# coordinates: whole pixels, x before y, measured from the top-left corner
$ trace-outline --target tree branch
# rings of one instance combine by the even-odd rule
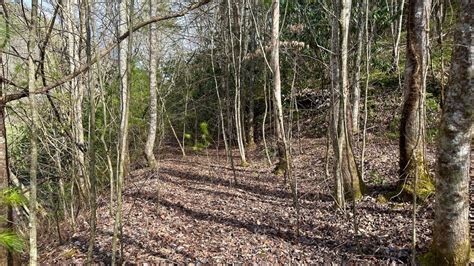
[[[156,16],[149,19],[145,21],[141,22],[134,26],[126,32],[119,36],[117,41],[109,44],[104,50],[100,52],[98,56],[94,56],[90,63],[83,66],[76,71],[46,86],[41,87],[36,89],[34,93],[37,94],[43,94],[73,79],[79,75],[89,70],[91,66],[111,52],[118,44],[129,36],[133,32],[137,31],[142,28],[150,24],[174,18],[182,17],[191,11],[203,6],[212,0],[201,0],[197,2],[180,11],[170,14],[162,16]],[[0,98],[0,103],[5,104],[9,102],[17,100],[28,96],[29,92],[26,88],[23,88],[19,91],[6,95],[2,98]]]

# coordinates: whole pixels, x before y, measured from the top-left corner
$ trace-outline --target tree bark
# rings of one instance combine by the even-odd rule
[[[0,102],[0,191],[2,191],[9,188],[10,182],[10,178],[9,174],[7,141],[6,137],[5,112],[5,104]],[[8,218],[0,220],[0,232],[8,230],[11,228],[12,217],[11,216],[11,207],[0,204],[0,218]],[[12,255],[7,249],[0,245],[0,265],[12,265]],[[5,68],[6,66],[3,61],[3,46],[4,45],[0,44],[0,65],[2,76],[5,76]],[[8,15],[3,1],[0,1],[3,9],[3,14],[2,12],[3,19],[8,20]],[[2,97],[4,93],[6,85],[3,80],[0,83],[0,97]],[[8,21],[6,24],[6,34],[8,34]]]
[[[352,130],[355,135],[359,132],[359,120],[360,98],[360,84],[362,53],[363,42],[364,22],[362,7],[362,3],[358,2],[358,18],[357,41],[357,47],[355,64],[355,68],[353,82],[351,98],[352,116]]]
[[[424,138],[425,122],[424,111],[426,70],[427,62],[427,32],[430,2],[419,0],[410,0],[408,4],[407,33],[407,49],[405,75],[404,99],[400,122],[399,161],[399,172],[400,178],[399,185],[404,194],[413,195],[413,182],[417,173],[419,180],[416,185],[416,194],[423,200],[430,192],[432,185],[428,174],[425,168],[425,143]]]
[[[5,106],[0,105],[0,190],[8,189],[9,185],[9,177],[8,158],[7,141],[6,137],[5,118]],[[11,255],[6,248],[0,246],[0,265],[12,265],[9,263]],[[0,205],[0,217],[10,217],[10,208],[7,206]],[[0,224],[0,231],[8,230],[11,228],[11,224],[7,221],[11,219],[4,219]],[[2,90],[4,88],[0,88]],[[3,83],[0,84],[1,86]]]
[[[272,48],[271,64],[273,73],[273,88],[274,108],[276,128],[277,139],[278,161],[275,171],[276,175],[283,175],[288,169],[287,147],[285,130],[284,129],[283,112],[281,96],[281,83],[280,74],[279,51],[279,16],[280,18],[279,0],[273,0],[272,3],[273,16],[272,23],[272,36],[271,40]]]
[[[150,84],[150,94],[149,123],[148,134],[145,146],[145,153],[147,160],[149,168],[156,168],[157,164],[156,159],[154,153],[154,145],[156,140],[157,124],[157,52],[156,33],[157,29],[156,24],[151,24],[150,27],[149,37],[150,47],[149,62]],[[156,16],[157,1],[155,0],[150,0],[150,17]]]
[[[459,10],[458,24],[454,36],[454,45],[452,57],[450,78],[446,88],[446,100],[440,126],[440,133],[438,145],[438,159],[436,183],[435,219],[433,225],[433,244],[431,249],[433,262],[449,265],[468,265],[470,258],[469,209],[469,177],[471,141],[473,136],[474,100],[474,90],[472,84],[472,66],[474,55],[473,34],[472,36],[474,1],[462,0]]]
[[[229,38],[231,45],[232,67],[233,65],[235,91],[234,100],[234,114],[236,137],[242,166],[248,166],[243,137],[241,110],[241,76],[242,56],[243,49],[242,45],[243,37],[243,15],[244,5],[242,2],[239,10],[239,4],[236,4],[235,10],[232,6],[232,1],[228,0],[227,3],[228,11],[229,33]],[[234,30],[238,28],[238,46],[234,44]],[[239,18],[239,12],[241,13]],[[234,24],[231,22],[234,21]]]
[[[72,134],[73,142],[72,146],[74,158],[74,168],[76,181],[80,189],[80,194],[85,192],[85,166],[84,143],[84,133],[82,111],[82,106],[84,95],[84,86],[82,80],[83,75],[79,75],[69,82],[71,93],[72,110],[71,115]],[[65,12],[64,19],[67,32],[67,56],[69,60],[69,74],[74,73],[78,68],[81,63],[80,50],[80,36],[82,36],[82,32],[78,32],[74,24],[75,22],[75,7],[79,5],[77,0],[65,0]],[[80,11],[82,17],[83,10]]]
[[[127,167],[128,139],[129,105],[129,91],[130,67],[131,39],[131,35],[129,38],[121,42],[119,46],[119,62],[120,84],[120,104],[121,116],[120,120],[119,145],[117,163],[117,207],[115,215],[113,239],[112,240],[112,265],[115,265],[116,258],[118,237],[122,224],[122,194],[124,178],[126,174]],[[127,30],[127,26],[131,26],[131,17],[133,4],[133,0],[121,0],[119,4],[119,34],[123,34]]]
[[[396,72],[399,70],[400,42],[402,29],[405,0],[401,0],[400,4],[399,6],[395,6],[398,18],[394,21],[393,26],[394,24],[393,30],[395,31],[394,34],[394,39],[392,53],[392,71]],[[395,5],[397,5],[398,0],[395,0]]]
[[[87,261],[90,265],[93,261],[93,254],[95,241],[97,222],[96,211],[97,213],[96,190],[96,185],[97,181],[96,172],[96,156],[95,152],[96,134],[96,106],[95,101],[96,79],[93,72],[89,71],[87,74],[87,85],[89,93],[89,129],[88,150],[89,164],[88,166],[89,170],[90,192],[90,236],[87,257]],[[92,46],[93,38],[92,36],[95,31],[95,24],[91,12],[91,7],[94,7],[93,0],[86,0],[83,4],[85,9],[86,45],[86,58],[88,65],[92,60]]]
[[[38,138],[39,116],[37,108],[36,95],[34,94],[35,88],[35,65],[33,58],[36,54],[36,44],[37,28],[38,0],[32,0],[31,17],[29,28],[28,45],[28,83],[29,97],[30,117],[32,122],[31,127],[31,139],[30,162],[30,189],[29,206],[30,210],[29,217],[29,265],[37,265],[37,221],[36,217],[37,209],[37,185],[38,163]]]

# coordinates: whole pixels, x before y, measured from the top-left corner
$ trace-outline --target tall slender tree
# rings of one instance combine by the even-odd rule
[[[89,127],[88,150],[89,163],[88,168],[89,168],[90,190],[90,201],[90,235],[87,259],[87,263],[92,263],[96,232],[97,223],[96,210],[97,212],[96,191],[97,178],[96,173],[96,151],[95,147],[96,137],[96,105],[95,103],[96,77],[93,70],[87,73],[87,85],[89,93]],[[91,7],[94,7],[94,0],[85,0],[83,3],[85,12],[86,40],[86,57],[88,65],[92,60],[92,55],[93,43],[94,22],[92,18]]]
[[[38,141],[39,115],[37,108],[37,104],[35,92],[36,81],[35,76],[35,64],[33,59],[36,55],[37,46],[36,41],[37,36],[38,10],[38,0],[32,0],[31,17],[29,27],[28,42],[27,46],[28,50],[28,84],[30,116],[31,120],[31,140],[30,163],[30,183],[29,206],[29,250],[30,248],[29,257],[29,265],[37,265],[37,218],[36,216],[37,212],[37,186],[38,164]]]
[[[5,104],[0,101],[0,192],[8,188],[10,180],[8,162],[8,152],[6,138],[5,111]],[[5,39],[0,45],[0,61],[1,75],[4,77],[6,73],[6,64],[4,61],[4,56],[3,51],[7,44],[9,32],[8,15],[6,5],[3,0],[0,2],[2,10],[0,14],[2,19],[5,23]],[[10,229],[11,225],[11,208],[7,206],[2,206],[0,203],[0,231],[5,231]],[[0,246],[0,265],[11,265],[11,254],[6,247]],[[2,98],[5,93],[6,83],[2,80],[0,83],[0,98]]]
[[[288,150],[283,118],[283,110],[281,96],[281,83],[280,72],[279,51],[280,43],[279,38],[280,32],[279,28],[280,18],[280,13],[279,0],[272,0],[272,10],[273,14],[272,21],[272,39],[271,37],[272,50],[271,63],[273,75],[273,92],[274,108],[277,138],[278,160],[277,166],[275,170],[276,174],[283,175],[288,169]]]
[[[400,41],[401,37],[403,21],[403,16],[404,10],[405,0],[394,0],[396,1],[391,1],[393,2],[393,6],[392,7],[393,13],[396,17],[396,18],[392,23],[392,35],[393,39],[392,58],[392,71],[397,72],[399,69],[400,45]]]
[[[112,264],[115,265],[118,246],[118,240],[122,224],[122,194],[124,179],[127,170],[128,142],[129,105],[130,66],[130,62],[132,35],[130,34],[129,38],[122,41],[119,45],[119,62],[120,84],[120,120],[119,145],[117,163],[117,203],[112,244]],[[121,0],[119,4],[119,35],[127,31],[127,28],[131,28],[132,24],[132,18],[133,0]]]

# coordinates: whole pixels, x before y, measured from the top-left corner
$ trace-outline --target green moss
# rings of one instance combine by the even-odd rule
[[[416,193],[417,199],[422,202],[425,202],[430,196],[434,194],[435,190],[435,186],[432,178],[426,170],[423,159],[416,162],[416,166],[412,165],[408,167],[413,167],[412,171],[407,171],[408,175],[407,180],[399,185],[397,190],[401,199],[407,201],[412,200],[414,193]],[[414,190],[413,182],[414,182],[415,171],[418,171],[418,176],[415,191]],[[425,157],[420,154],[415,158],[421,158]]]
[[[434,256],[432,252],[428,252],[418,256],[418,258],[417,259],[420,264],[420,265],[425,266],[432,265],[434,260]]]
[[[246,161],[242,161],[240,165],[242,167],[247,167],[251,165]]]
[[[278,176],[283,176],[285,173],[285,169],[282,167],[278,166],[274,169],[273,173]]]
[[[422,201],[426,201],[430,196],[434,194],[435,190],[435,187],[429,175],[424,176],[418,180],[416,187],[416,195],[418,199]],[[409,181],[405,183],[407,184],[402,185],[401,189],[403,190],[401,194],[409,194],[404,196],[413,196],[413,193],[414,194],[412,181]]]
[[[378,202],[382,204],[386,204],[388,202],[387,198],[383,195],[378,195],[377,200],[376,198],[377,202]]]
[[[361,199],[363,194],[361,190],[359,189],[355,191],[355,196],[354,194],[355,200],[359,200]]]
[[[470,246],[470,242],[469,237],[466,242],[458,246],[458,247],[452,254],[447,254],[439,249],[437,249],[433,244],[430,251],[418,257],[421,266],[422,265],[468,265],[470,261],[473,262],[473,253]]]

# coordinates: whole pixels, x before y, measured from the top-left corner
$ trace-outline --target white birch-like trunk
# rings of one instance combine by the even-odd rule
[[[275,119],[276,126],[277,140],[278,151],[279,161],[276,170],[276,174],[283,174],[286,172],[288,165],[286,153],[287,153],[286,140],[286,136],[284,128],[283,113],[282,103],[281,96],[281,79],[280,74],[279,51],[280,44],[279,39],[279,27],[280,15],[279,0],[273,0],[272,3],[273,18],[272,19],[272,35],[271,42],[272,48],[271,63],[273,74],[273,92]]]
[[[150,89],[149,117],[148,134],[145,146],[145,153],[149,168],[156,168],[157,164],[156,159],[154,153],[154,148],[156,139],[157,125],[157,49],[158,51],[157,42],[157,28],[156,24],[150,24],[149,40],[150,48],[149,57]],[[156,0],[150,0],[150,17],[156,16],[156,10],[158,4]]]
[[[357,134],[359,131],[359,121],[360,99],[360,85],[362,53],[363,42],[364,22],[362,9],[362,5],[359,1],[359,10],[357,36],[357,47],[355,65],[355,69],[353,82],[351,99],[352,115],[352,133]]]

